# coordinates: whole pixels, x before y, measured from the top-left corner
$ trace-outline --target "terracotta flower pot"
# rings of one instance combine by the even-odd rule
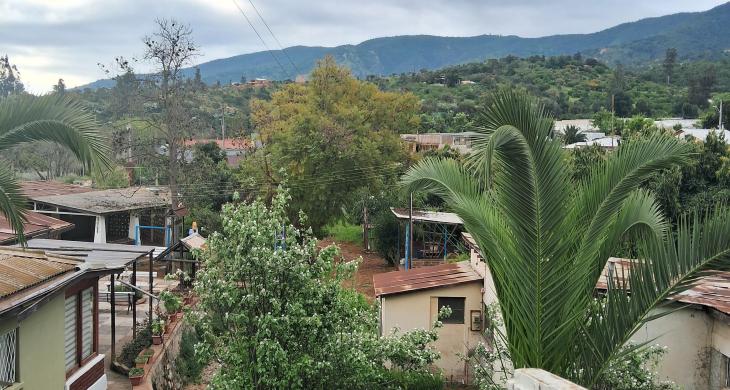
[[[138,375],[140,376],[129,377],[132,386],[137,386],[141,384],[142,383],[143,375]]]
[[[162,336],[160,335],[152,335],[152,341],[153,345],[158,345],[162,344]]]

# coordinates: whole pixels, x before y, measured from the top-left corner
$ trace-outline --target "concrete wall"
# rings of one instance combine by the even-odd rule
[[[449,379],[462,380],[467,374],[466,364],[458,355],[464,355],[472,347],[484,340],[479,332],[470,331],[470,311],[477,310],[481,312],[483,307],[481,293],[482,283],[479,281],[463,284],[386,296],[381,298],[381,311],[382,327],[384,335],[390,335],[394,328],[399,328],[402,332],[415,329],[430,329],[437,318],[438,312],[438,297],[465,297],[465,324],[445,324],[439,331],[439,339],[434,345],[441,353],[441,358],[436,362],[436,366],[443,370],[444,375]]]
[[[20,368],[19,370],[20,378],[25,390],[64,389],[66,377],[64,362],[64,305],[65,299],[64,294],[59,294],[54,298],[41,306],[39,310],[20,323],[19,334],[19,348],[18,355]]]
[[[507,382],[507,390],[584,390],[586,389],[569,381],[546,371],[539,369],[525,368],[527,369],[519,369],[515,370],[514,377]]]
[[[713,337],[713,320],[703,308],[688,307],[662,317],[647,324],[632,336],[631,340],[637,342],[649,341],[653,344],[657,344],[669,348],[667,352],[657,368],[660,379],[673,381],[686,390],[701,389],[707,389],[709,385],[710,357],[710,347]]]

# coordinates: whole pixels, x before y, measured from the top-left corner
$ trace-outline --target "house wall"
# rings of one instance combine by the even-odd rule
[[[59,294],[54,298],[42,305],[40,309],[20,323],[19,332],[19,352],[18,350],[20,380],[26,390],[43,389],[63,389],[65,385],[66,374],[64,364],[64,304],[65,298],[63,294]]]
[[[666,346],[668,350],[657,368],[660,378],[664,380],[672,380],[685,390],[702,389],[707,389],[709,385],[710,367],[710,346],[715,338],[723,338],[723,346],[730,347],[730,335],[730,330],[726,326],[721,330],[714,330],[714,321],[702,307],[687,307],[650,322],[644,326],[632,336],[631,340],[635,342],[646,342]]]
[[[381,316],[383,335],[390,335],[395,327],[402,332],[417,329],[430,329],[437,318],[438,312],[438,297],[465,297],[465,324],[445,324],[439,331],[439,338],[433,346],[441,352],[441,358],[436,362],[436,366],[441,369],[447,378],[459,380],[467,376],[466,364],[458,355],[467,353],[468,349],[483,341],[480,331],[470,331],[470,313],[473,309],[482,312],[481,281],[462,284],[381,297]]]

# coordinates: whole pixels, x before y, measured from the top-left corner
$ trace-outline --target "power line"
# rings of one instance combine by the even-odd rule
[[[273,38],[277,44],[281,51],[287,58],[295,70],[296,74],[301,74],[301,73],[296,65],[286,51],[278,39],[275,35],[270,27],[263,17],[254,4],[252,0],[248,0],[250,4],[256,13],[259,17],[259,18],[266,27],[270,34]]]
[[[281,63],[275,55],[273,51],[270,49],[257,30],[242,8],[238,4],[237,0],[231,0],[243,16],[249,25],[258,37],[266,49],[274,59],[279,66],[286,75],[288,73]]]

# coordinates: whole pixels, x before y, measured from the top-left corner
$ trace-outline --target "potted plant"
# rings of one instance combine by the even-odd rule
[[[135,359],[135,367],[139,368],[143,368],[147,363],[149,359],[149,356],[143,355],[141,352]]]
[[[182,306],[180,298],[168,291],[164,291],[160,293],[159,298],[163,305],[166,312],[172,317],[172,315],[180,310]]]
[[[153,321],[151,325],[152,335],[152,341],[154,345],[158,345],[162,344],[162,337],[164,326],[164,321],[163,321],[159,319]]]
[[[136,386],[141,384],[143,376],[144,376],[144,369],[142,368],[134,367],[129,370],[129,374],[128,375],[132,386]]]

